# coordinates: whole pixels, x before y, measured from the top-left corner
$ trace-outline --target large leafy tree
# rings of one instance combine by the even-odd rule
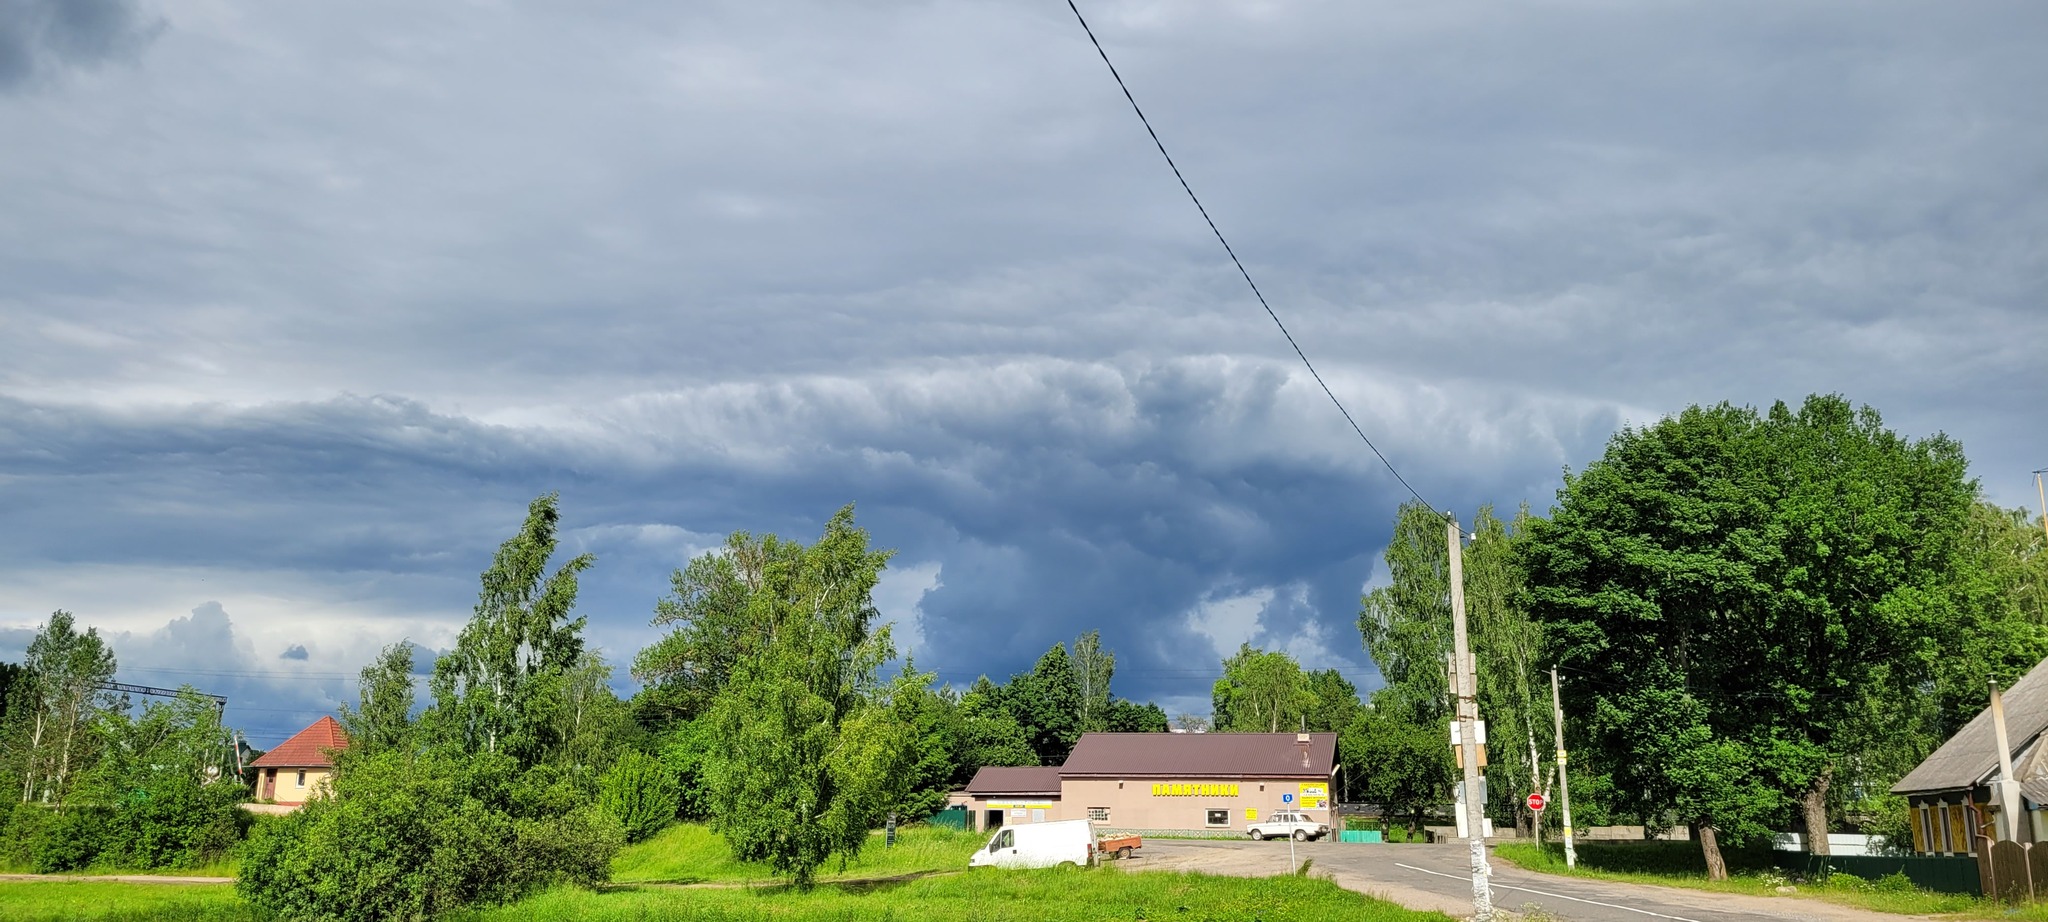
[[[1446,531],[1443,517],[1420,502],[1403,504],[1398,511],[1393,534],[1384,555],[1389,583],[1363,596],[1359,624],[1363,643],[1386,684],[1374,697],[1374,707],[1384,715],[1418,726],[1444,725],[1450,714],[1446,665],[1452,639]]]
[[[1040,657],[1031,671],[1013,676],[1004,688],[1002,699],[1022,729],[1040,765],[1058,765],[1063,763],[1081,733],[1082,695],[1073,664],[1064,644],[1055,644]]]
[[[566,678],[582,661],[584,617],[571,617],[578,589],[577,575],[595,563],[591,554],[578,555],[550,573],[549,564],[557,545],[558,495],[550,493],[533,500],[519,532],[500,547],[489,569],[482,574],[482,589],[473,617],[459,635],[455,647],[437,660],[431,685],[435,701],[431,717],[432,729],[441,740],[472,752],[505,753],[524,767],[544,761],[559,743],[557,716],[564,703]]]
[[[1283,652],[1258,650],[1245,643],[1237,653],[1223,662],[1223,674],[1212,687],[1213,728],[1220,732],[1278,732],[1299,730],[1318,703],[1309,678],[1292,657]]]
[[[887,627],[876,628],[872,591],[892,552],[869,550],[867,533],[855,526],[851,505],[835,513],[814,545],[735,534],[726,552],[753,561],[743,595],[727,600],[741,609],[752,633],[745,650],[721,667],[725,674],[705,717],[721,745],[705,754],[703,770],[715,828],[739,859],[766,861],[801,887],[808,887],[829,855],[857,855],[869,832],[900,799],[913,744],[876,677],[877,668],[894,654]],[[690,633],[700,627],[685,618],[677,630]]]
[[[1018,722],[1005,702],[1003,689],[982,675],[960,697],[957,708],[960,724],[956,744],[954,787],[964,786],[979,768],[985,766],[1033,766],[1041,764],[1026,731]]]
[[[1529,598],[1558,660],[1579,677],[1565,685],[1578,726],[1614,772],[1615,791],[1645,815],[1669,808],[1699,828],[1711,875],[1725,875],[1717,840],[1752,838],[1786,803],[1803,803],[1811,843],[1825,849],[1827,785],[1853,740],[1842,733],[1886,685],[1900,690],[1926,680],[1942,628],[1956,621],[1949,582],[1974,492],[1959,445],[1941,435],[1915,441],[1885,430],[1877,413],[1834,396],[1815,396],[1795,412],[1781,403],[1765,414],[1729,405],[1690,409],[1645,428],[1626,428],[1612,439],[1603,458],[1567,480],[1552,520],[1534,523],[1527,547]]]

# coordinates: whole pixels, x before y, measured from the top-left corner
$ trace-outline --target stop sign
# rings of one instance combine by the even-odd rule
[[[1547,805],[1547,798],[1542,793],[1532,793],[1527,796],[1526,803],[1528,807],[1531,811],[1541,812]]]

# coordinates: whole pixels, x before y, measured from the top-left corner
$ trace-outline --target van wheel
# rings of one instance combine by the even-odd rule
[[[1308,837],[1306,830],[1294,830],[1293,837],[1295,841],[1306,841]]]

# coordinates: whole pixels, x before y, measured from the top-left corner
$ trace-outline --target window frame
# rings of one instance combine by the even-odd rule
[[[1231,826],[1229,808],[1205,808],[1205,828],[1226,828]],[[1218,817],[1222,817],[1219,822]]]

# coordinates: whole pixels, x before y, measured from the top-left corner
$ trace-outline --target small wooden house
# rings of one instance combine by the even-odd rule
[[[1997,818],[2000,808],[1996,785],[2003,780],[1993,720],[1988,706],[1891,788],[1891,792],[1907,797],[1913,833],[1913,852],[1926,855],[1976,855],[1981,838],[2003,838]],[[2025,815],[2014,827],[2016,840],[2023,843],[2048,841],[2048,660],[2044,660],[2002,694],[2011,757]]]

